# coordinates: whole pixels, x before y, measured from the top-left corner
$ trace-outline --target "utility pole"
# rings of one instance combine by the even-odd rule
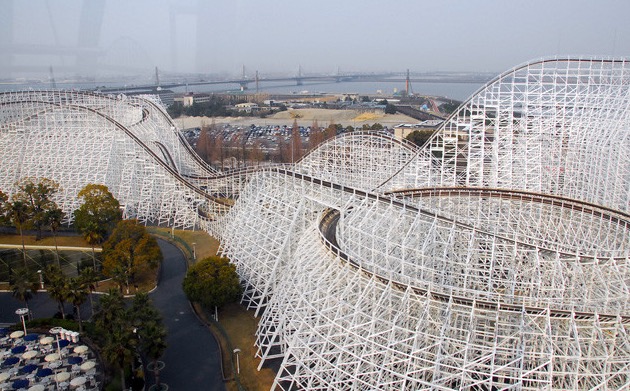
[[[53,71],[53,67],[51,66],[50,65],[49,69],[51,84],[52,89],[57,89]]]

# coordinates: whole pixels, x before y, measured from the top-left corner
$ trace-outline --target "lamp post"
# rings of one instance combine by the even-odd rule
[[[196,243],[194,242],[192,243],[193,247],[193,260],[197,261],[196,260]]]
[[[59,335],[63,330],[63,328],[59,327],[54,327],[49,330],[50,333],[55,335],[58,353],[58,354],[61,359],[61,355],[59,341]]]
[[[44,290],[44,283],[43,278],[42,271],[41,269],[37,271],[38,275],[39,275],[40,289]]]
[[[233,353],[236,354],[237,373],[238,374],[240,374],[240,367],[239,358],[239,354],[241,350],[238,348],[237,348],[233,350]]]
[[[25,337],[27,335],[27,331],[25,323],[25,318],[29,311],[29,309],[27,308],[20,308],[15,311],[15,313],[20,317],[23,327]]]

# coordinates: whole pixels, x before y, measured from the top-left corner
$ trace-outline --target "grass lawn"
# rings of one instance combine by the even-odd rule
[[[83,240],[82,236],[57,236],[57,246],[70,246],[92,248],[89,244]],[[54,246],[55,242],[53,237],[45,237],[37,241],[35,236],[30,236],[24,235],[24,241],[26,245],[35,245]],[[22,245],[20,234],[0,234],[0,243],[5,244],[15,244]]]

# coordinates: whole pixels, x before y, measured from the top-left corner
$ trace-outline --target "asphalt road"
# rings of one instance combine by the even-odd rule
[[[167,342],[168,346],[161,360],[166,364],[160,375],[161,381],[167,384],[170,390],[226,390],[221,376],[219,349],[215,338],[199,320],[194,313],[182,289],[182,283],[186,270],[186,264],[183,254],[173,245],[162,240],[158,240],[164,259],[158,288],[150,296],[153,302],[162,314],[164,323],[168,330]]]
[[[166,364],[160,375],[161,381],[169,386],[169,390],[225,390],[220,368],[220,359],[218,345],[213,336],[194,314],[181,286],[186,270],[184,255],[173,245],[162,240],[158,241],[164,257],[158,288],[150,294],[151,299],[162,315],[164,323],[168,331],[167,340],[168,346],[161,360]],[[24,303],[17,300],[8,292],[1,292],[0,297],[0,325],[17,323],[20,319],[15,313],[16,309],[24,307]],[[28,303],[34,318],[52,317],[57,310],[57,304],[44,292],[36,294]],[[90,317],[90,305],[88,300],[82,307],[81,313],[84,320]],[[72,312],[71,306],[66,304],[66,311]],[[95,295],[95,304],[98,297]]]

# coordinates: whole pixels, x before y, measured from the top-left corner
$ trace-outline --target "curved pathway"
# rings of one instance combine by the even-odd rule
[[[177,247],[163,240],[157,239],[164,257],[158,288],[150,294],[152,301],[163,317],[163,321],[168,331],[167,340],[168,346],[161,360],[166,364],[160,375],[161,381],[168,385],[170,390],[225,390],[220,367],[220,356],[217,342],[213,336],[195,315],[182,289],[182,283],[186,270],[186,262],[182,253]],[[0,325],[19,322],[19,318],[15,313],[16,309],[24,307],[24,303],[12,297],[11,292],[1,292],[0,297]],[[44,292],[36,294],[29,302],[29,306],[35,318],[52,317],[57,310],[57,304]],[[91,315],[88,301],[81,308],[82,317],[86,319]],[[147,373],[147,385],[153,384],[152,373]],[[97,301],[99,295],[94,295]]]
[[[182,283],[186,270],[186,262],[182,253],[177,247],[163,240],[157,239],[164,257],[158,289],[149,295],[163,317],[163,321],[168,330],[167,342],[168,346],[161,360],[165,362],[165,367],[160,374],[161,381],[167,384],[171,390],[225,390],[220,367],[220,356],[217,342],[213,336],[195,315],[182,289]],[[148,385],[153,384],[149,379]]]

